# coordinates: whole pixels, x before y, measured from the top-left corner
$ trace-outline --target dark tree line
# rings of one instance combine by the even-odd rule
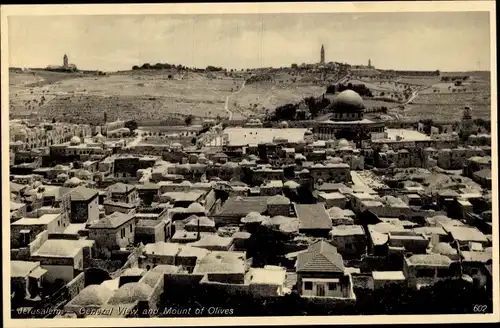
[[[349,83],[347,84],[331,85],[327,86],[326,93],[327,94],[333,94],[347,90],[352,90],[361,95],[359,96],[366,97],[373,97],[373,95],[370,89],[368,88],[363,84],[355,84]]]
[[[442,76],[441,79],[441,81],[465,81],[469,79],[469,76],[454,76],[456,77],[448,76]]]
[[[365,97],[373,97],[373,95],[370,89],[368,88],[363,84],[356,84],[348,83],[347,85],[343,84],[339,84],[337,87],[337,91],[340,92],[347,90],[352,90],[358,93],[360,96]]]
[[[312,117],[315,117],[322,113],[330,104],[330,100],[326,98],[323,97],[319,98],[315,98],[311,96],[304,99],[305,102],[308,107],[310,113]]]
[[[473,120],[473,123],[477,126],[481,128],[483,128],[488,132],[492,131],[491,130],[491,121],[489,120],[485,120],[481,118],[477,118]]]
[[[221,67],[218,67],[209,65],[209,66],[206,67],[206,71],[212,72],[225,71],[225,69]]]
[[[185,66],[172,64],[164,63],[157,63],[153,65],[149,63],[144,63],[144,64],[140,66],[134,65],[131,70],[139,70],[143,69],[151,70],[173,69],[182,70],[188,69]]]
[[[138,125],[136,121],[135,120],[132,120],[125,122],[124,126],[130,130],[131,132],[135,131],[138,127]]]
[[[298,109],[299,105],[297,104],[284,104],[286,105],[279,106],[275,109],[273,113],[268,118],[268,120],[273,121],[291,121],[296,119]]]

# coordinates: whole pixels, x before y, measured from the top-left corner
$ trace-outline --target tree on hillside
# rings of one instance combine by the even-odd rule
[[[151,69],[151,65],[149,63],[145,63],[140,67],[143,69]]]
[[[140,69],[139,66],[135,65],[132,67],[132,70],[136,70]]]
[[[125,121],[125,125],[123,125],[131,131],[131,132],[135,131],[138,127],[138,125],[136,121],[135,120],[131,120],[126,122]]]
[[[336,89],[335,85],[329,85],[328,87],[327,85],[326,94],[335,94],[336,90]]]
[[[184,119],[186,125],[189,126],[191,125],[193,120],[193,116],[192,115],[188,115],[185,119],[185,121]]]

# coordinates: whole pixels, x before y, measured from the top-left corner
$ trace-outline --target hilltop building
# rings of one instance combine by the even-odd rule
[[[321,46],[320,57],[320,64],[323,65],[325,64],[325,50],[323,45]]]
[[[46,69],[50,71],[69,72],[73,72],[77,71],[77,68],[75,64],[71,64],[70,65],[68,56],[65,54],[63,57],[63,64],[62,66],[56,65],[49,65]]]

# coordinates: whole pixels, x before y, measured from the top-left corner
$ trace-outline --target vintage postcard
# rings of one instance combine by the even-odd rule
[[[2,148],[3,317],[5,327],[98,327],[381,323],[494,322],[499,320],[496,26],[494,1],[283,3],[1,6]]]

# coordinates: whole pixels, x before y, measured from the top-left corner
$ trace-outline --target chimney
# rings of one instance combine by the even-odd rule
[[[202,239],[200,237],[200,219],[198,216],[197,221],[197,240],[198,240]]]

